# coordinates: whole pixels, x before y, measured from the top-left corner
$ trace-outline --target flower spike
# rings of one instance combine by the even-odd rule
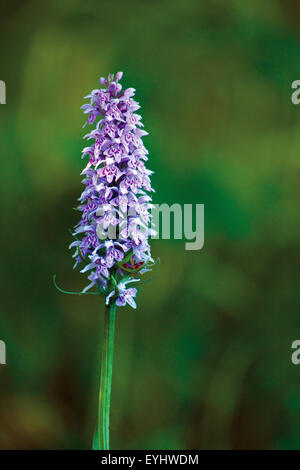
[[[141,116],[135,112],[141,107],[133,98],[135,91],[132,87],[123,91],[120,82],[124,73],[118,71],[115,75],[109,74],[108,78],[100,77],[100,88],[92,90],[86,97],[90,101],[82,106],[83,112],[88,116],[84,126],[93,125],[93,129],[85,135],[89,145],[82,150],[82,157],[88,161],[82,172],[84,189],[78,199],[79,203],[77,209],[81,214],[81,218],[71,234],[75,238],[68,248],[75,250],[73,257],[75,261],[74,268],[83,263],[80,272],[87,275],[89,283],[81,292],[67,291],[58,286],[54,274],[53,281],[56,288],[63,293],[79,295],[102,295],[105,299],[105,318],[97,424],[92,447],[99,450],[109,450],[109,425],[116,308],[128,305],[136,309],[137,286],[150,280],[141,281],[140,275],[150,271],[158,262],[152,259],[149,237],[154,234],[151,211],[153,206],[150,194],[152,190],[150,177],[153,172],[147,168],[145,163],[148,159],[148,152],[142,140],[147,133],[143,128]],[[90,291],[94,286],[98,291]]]
[[[118,305],[123,306],[127,303],[135,308],[133,302],[123,302],[124,298],[128,298],[123,278],[127,272],[136,275],[148,271],[153,261],[148,239],[153,232],[151,221],[152,200],[149,194],[153,191],[150,180],[152,172],[144,165],[148,158],[148,152],[143,143],[142,137],[148,134],[142,128],[141,116],[135,113],[141,107],[133,98],[135,91],[132,87],[123,91],[120,82],[124,73],[118,72],[114,75],[110,74],[107,79],[100,77],[102,88],[93,90],[86,98],[91,101],[81,107],[88,118],[85,125],[89,124],[95,126],[85,137],[91,144],[83,150],[83,157],[88,159],[87,164],[82,172],[84,189],[79,199],[77,210],[81,212],[81,219],[72,232],[75,239],[69,248],[74,248],[75,267],[81,263],[85,263],[80,273],[88,273],[89,284],[82,292],[86,292],[94,286],[98,287],[98,292],[110,299],[115,298]],[[112,293],[116,291],[115,282],[125,293],[121,300]],[[133,288],[129,288],[131,294]]]

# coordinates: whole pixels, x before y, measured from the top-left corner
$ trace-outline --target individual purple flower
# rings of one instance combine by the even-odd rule
[[[81,107],[87,116],[86,124],[96,126],[84,137],[92,143],[83,149],[82,157],[88,160],[82,172],[84,188],[80,197],[78,209],[81,213],[81,219],[74,229],[73,235],[77,239],[69,246],[74,249],[75,267],[80,263],[85,263],[80,273],[88,273],[89,285],[82,291],[85,292],[95,286],[106,298],[106,304],[114,303],[119,306],[129,305],[136,308],[135,298],[138,289],[127,286],[128,282],[141,280],[136,275],[149,270],[153,261],[148,239],[153,232],[151,217],[152,200],[148,193],[152,192],[150,177],[152,173],[144,164],[148,159],[148,152],[143,143],[143,137],[148,134],[143,128],[142,117],[135,112],[141,107],[133,98],[136,90],[129,88],[123,91],[120,82],[124,73],[118,72],[114,76],[110,74],[107,79],[100,77],[101,89],[94,89],[87,97],[91,101]]]
[[[127,283],[135,281],[136,280],[130,280],[128,281],[120,282],[117,286],[117,292],[116,305],[119,306],[124,306],[128,304],[133,308],[137,307],[134,297],[136,297],[137,293],[137,289],[132,287],[127,288]],[[109,304],[110,298],[114,296],[115,294],[115,290],[113,290],[106,298],[106,304]]]

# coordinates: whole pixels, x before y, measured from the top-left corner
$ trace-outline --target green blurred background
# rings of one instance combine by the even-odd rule
[[[7,343],[7,365],[0,367],[0,449],[89,449],[96,418],[100,350],[103,330],[103,304],[98,297],[61,295],[52,285],[53,272],[64,288],[77,291],[87,284],[83,276],[72,269],[69,229],[78,221],[78,214],[72,210],[81,191],[81,155],[84,118],[81,111],[82,97],[98,85],[98,77],[123,69],[123,86],[136,87],[146,128],[150,133],[145,142],[149,149],[156,203],[205,203],[205,247],[199,251],[185,251],[184,241],[153,241],[153,255],[161,257],[161,272],[139,294],[138,309],[118,309],[111,420],[111,441],[113,449],[300,449],[300,368],[291,363],[291,342],[300,338],[299,305],[299,203],[300,108],[291,104],[291,82],[300,78],[300,10],[299,1],[221,0],[57,1],[0,1],[0,78],[7,83],[7,105],[0,105],[1,193],[1,297],[0,338]]]

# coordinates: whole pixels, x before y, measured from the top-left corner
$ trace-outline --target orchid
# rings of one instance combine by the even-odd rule
[[[96,127],[84,137],[92,143],[83,149],[82,158],[89,158],[82,172],[84,189],[79,199],[78,209],[81,213],[81,219],[74,229],[73,236],[77,239],[69,246],[74,249],[75,267],[81,263],[87,263],[80,273],[89,272],[88,279],[90,283],[82,290],[83,294],[95,286],[105,295],[107,303],[115,301],[118,306],[130,305],[135,308],[135,302],[122,300],[132,298],[124,292],[121,300],[114,297],[114,285],[112,280],[121,281],[125,274],[122,265],[122,260],[129,255],[131,266],[142,262],[146,270],[139,269],[139,274],[143,274],[153,262],[148,238],[153,232],[151,221],[152,200],[148,193],[153,191],[150,180],[151,170],[146,168],[145,163],[148,159],[148,152],[141,139],[148,133],[142,128],[141,116],[135,113],[141,107],[133,98],[135,91],[132,87],[123,91],[120,83],[123,73],[119,71],[115,76],[109,75],[108,79],[101,77],[99,82],[105,87],[93,90],[87,97],[91,102],[81,107],[88,116],[85,126],[92,123]]]
[[[122,90],[121,80],[124,73],[119,72],[114,75],[110,74],[108,78],[100,77],[100,89],[95,89],[85,97],[90,101],[82,106],[83,112],[88,116],[84,126],[93,125],[93,129],[84,136],[88,143],[82,151],[82,158],[86,160],[86,165],[82,172],[84,189],[78,199],[79,203],[77,209],[82,216],[72,232],[74,239],[69,248],[74,250],[73,257],[75,261],[74,268],[80,265],[80,272],[87,276],[89,283],[79,294],[96,294],[105,296],[105,333],[102,357],[98,415],[93,447],[97,449],[109,449],[109,419],[116,307],[130,306],[136,308],[137,287],[141,282],[141,275],[151,270],[155,264],[151,254],[149,238],[154,232],[151,213],[153,207],[150,193],[153,192],[150,179],[153,172],[146,167],[148,153],[142,138],[148,134],[143,128],[142,117],[135,112],[141,107],[133,98],[136,91],[132,88]]]
[[[137,307],[134,298],[137,294],[137,289],[132,287],[128,288],[127,287],[127,283],[130,282],[139,281],[134,279],[133,280],[129,280],[121,282],[117,285],[116,289],[118,293],[117,295],[116,304],[118,306],[124,306],[128,303],[131,307],[135,308]],[[106,301],[107,305],[108,304],[111,296],[115,295],[115,290],[114,290],[107,296]]]

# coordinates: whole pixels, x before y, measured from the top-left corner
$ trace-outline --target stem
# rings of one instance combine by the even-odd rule
[[[109,450],[109,435],[110,413],[111,390],[114,344],[115,321],[116,311],[116,305],[114,304],[105,307],[105,317],[104,338],[101,365],[101,373],[99,395],[98,426],[98,450]]]

